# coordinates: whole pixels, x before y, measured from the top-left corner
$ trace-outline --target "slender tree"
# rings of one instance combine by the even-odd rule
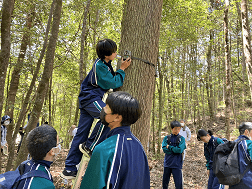
[[[229,3],[229,0],[227,0],[225,1],[224,20],[224,24],[225,42],[225,62],[226,78],[225,97],[225,106],[226,104],[225,111],[225,117],[226,135],[227,139],[230,140],[230,121],[231,103],[231,92],[232,94],[231,87],[231,59],[229,45],[230,41],[229,40],[229,34],[228,29],[229,31],[228,22]]]
[[[251,42],[250,27],[248,19],[248,7],[247,9],[248,4],[247,0],[242,0],[241,3],[241,11],[242,25],[243,43],[243,48],[245,60],[245,62],[247,69],[248,78],[250,89],[250,93],[251,99],[252,101],[252,57],[251,46]]]
[[[26,138],[26,134],[35,127],[38,121],[43,104],[48,86],[49,85],[49,81],[52,76],[54,57],[57,39],[58,37],[59,27],[61,14],[62,4],[62,0],[56,0],[55,3],[55,7],[53,17],[53,22],[51,31],[51,35],[50,37],[45,60],[44,71],[42,75],[42,77],[37,90],[37,94],[35,102],[28,125],[27,126],[27,132],[26,132],[24,137]],[[25,147],[25,143],[27,142],[23,142],[21,146],[15,166],[16,167],[26,158],[27,154],[27,150]]]

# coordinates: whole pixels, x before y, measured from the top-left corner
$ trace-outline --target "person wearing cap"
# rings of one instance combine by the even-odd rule
[[[241,139],[246,139],[238,143],[238,155],[239,163],[240,173],[242,173],[246,170],[247,166],[250,166],[251,167],[238,184],[231,186],[229,186],[229,189],[251,189],[252,187],[252,168],[251,164],[252,158],[252,140],[251,142],[252,136],[252,123],[250,122],[244,122],[240,124],[239,128],[240,136],[234,141],[237,141]]]
[[[173,177],[175,184],[176,189],[182,189],[183,187],[183,178],[182,173],[183,159],[182,154],[183,152],[186,148],[185,138],[183,136],[179,135],[179,133],[181,129],[181,125],[178,121],[174,121],[169,125],[171,126],[172,134],[168,136],[165,136],[162,143],[162,147],[163,151],[165,154],[164,163],[163,184],[163,189],[167,189],[169,184],[171,174],[173,174]]]
[[[210,130],[206,131],[203,129],[199,129],[197,134],[197,138],[199,142],[200,141],[204,142],[204,155],[206,159],[206,161],[207,173],[209,177],[208,182],[208,189],[224,189],[224,185],[220,184],[217,177],[215,175],[213,171],[213,156],[217,146],[222,143],[224,143],[222,139],[213,136],[213,132]]]
[[[189,128],[185,125],[185,120],[183,119],[180,120],[181,128],[179,134],[180,135],[184,137],[186,142],[190,141],[191,137],[191,132]],[[185,151],[184,149],[183,158],[183,162],[185,159],[186,149]]]
[[[10,123],[11,123],[12,119],[11,120],[10,116],[6,115],[2,117],[1,124],[1,152],[6,153],[7,153],[8,150],[3,150],[5,149],[3,148],[8,149],[8,146],[6,138],[7,136],[7,128]]]

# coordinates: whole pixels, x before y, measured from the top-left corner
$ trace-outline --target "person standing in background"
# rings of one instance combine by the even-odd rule
[[[185,125],[185,120],[183,119],[182,118],[180,122],[181,128],[179,134],[180,135],[184,137],[186,142],[190,141],[191,137],[191,132],[189,128]],[[183,162],[185,159],[186,149],[185,151],[184,149],[183,158]]]

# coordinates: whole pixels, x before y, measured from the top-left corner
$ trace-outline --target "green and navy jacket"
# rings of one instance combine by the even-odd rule
[[[42,160],[34,160],[30,161],[26,161],[22,163],[25,164],[25,162],[29,162],[28,165],[25,165],[24,173],[26,173],[33,170],[39,170],[43,171],[47,174],[48,174],[50,180],[44,178],[38,177],[33,177],[22,180],[20,182],[17,188],[18,189],[55,189],[55,185],[54,187],[52,176],[49,170],[52,163],[53,162]]]
[[[182,169],[183,162],[182,158],[183,160],[182,154],[185,149],[186,149],[185,139],[182,135],[179,142],[177,139],[178,135],[171,134],[171,139],[169,143],[169,145],[168,142],[168,136],[165,136],[162,143],[162,147],[163,151],[165,154],[164,163],[164,167],[180,169]],[[167,149],[167,147],[168,144],[169,146]]]
[[[217,146],[222,143],[224,143],[223,140],[217,137],[215,137],[212,135],[208,143],[204,143],[204,155],[206,159],[207,163],[206,161],[206,166],[208,170],[212,169],[213,160],[213,156]]]
[[[101,59],[97,58],[91,70],[84,80],[81,85],[81,91],[79,95],[80,108],[81,108],[95,101],[100,100],[103,98],[104,93],[105,93],[110,89],[115,89],[120,87],[124,84],[123,83],[125,77],[125,73],[124,71],[120,69],[115,72],[114,71],[110,60],[108,63]]]
[[[109,188],[118,189],[150,189],[150,176],[147,157],[141,144],[139,140],[132,134],[130,130],[130,126],[122,126],[114,129],[109,132],[106,140],[96,146],[93,152],[84,176],[82,181],[80,189],[111,189]]]
[[[246,169],[250,161],[252,162],[252,142],[248,137],[244,135],[240,135],[236,141],[241,140],[239,139],[244,138],[246,139],[240,142],[239,141],[238,148],[238,155],[239,163],[240,173],[243,173]],[[242,179],[243,183],[247,186],[249,187],[247,188],[252,188],[252,170],[250,169],[244,176]]]

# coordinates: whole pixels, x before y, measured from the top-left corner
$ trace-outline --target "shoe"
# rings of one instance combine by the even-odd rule
[[[62,178],[67,179],[74,179],[76,177],[77,171],[72,171],[64,169],[62,173],[60,175]]]
[[[88,148],[85,146],[85,142],[79,145],[79,149],[86,157],[90,158],[92,155],[92,151]]]

